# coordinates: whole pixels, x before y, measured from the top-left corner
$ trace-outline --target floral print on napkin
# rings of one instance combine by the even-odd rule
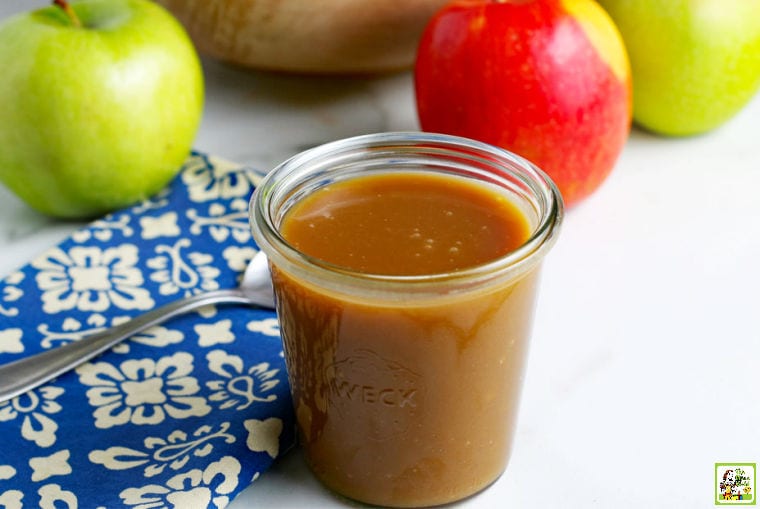
[[[269,467],[274,460],[294,443],[294,420],[275,311],[236,305],[209,307],[146,330],[90,362],[37,389],[0,404],[0,508],[222,508]],[[98,219],[0,281],[0,364],[81,339],[171,301],[208,290],[236,286],[244,268],[256,252],[247,221],[247,202],[260,175],[252,170],[194,152],[169,188],[137,206]]]

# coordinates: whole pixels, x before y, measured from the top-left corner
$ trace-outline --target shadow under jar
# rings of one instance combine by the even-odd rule
[[[463,138],[423,133],[382,133],[335,141],[295,156],[268,174],[253,195],[250,211],[253,237],[269,258],[288,371],[301,440],[309,466],[322,483],[339,494],[370,504],[400,507],[446,504],[470,496],[492,483],[506,468],[513,438],[541,261],[556,239],[563,212],[561,196],[549,178],[529,162],[501,149]]]

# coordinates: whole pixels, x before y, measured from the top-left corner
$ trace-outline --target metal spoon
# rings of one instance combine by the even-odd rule
[[[264,253],[259,251],[249,263],[239,287],[235,289],[217,290],[194,295],[165,305],[134,318],[127,322],[69,344],[0,366],[0,403],[9,400],[49,381],[106,351],[126,339],[153,326],[175,317],[208,305],[225,303],[230,304],[245,304],[270,309],[274,309],[274,301],[267,259]]]

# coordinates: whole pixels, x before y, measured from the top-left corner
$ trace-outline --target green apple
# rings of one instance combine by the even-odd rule
[[[734,116],[753,96],[760,85],[760,0],[599,0],[618,26],[626,45],[631,63],[633,82],[634,121],[642,127],[658,133],[677,136],[703,133],[715,128]]]
[[[0,23],[0,61],[3,65],[0,81],[0,180],[32,207],[44,213],[63,218],[92,217],[141,200],[160,190],[178,171],[189,152],[199,125],[203,107],[203,74],[195,48],[179,22],[163,8],[148,0],[85,0],[71,4],[58,0],[51,6],[11,17]]]

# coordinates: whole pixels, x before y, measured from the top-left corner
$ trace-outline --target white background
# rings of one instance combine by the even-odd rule
[[[672,508],[713,507],[715,462],[760,462],[760,297],[760,199],[760,100],[758,96],[742,113],[720,129],[703,136],[681,139],[662,138],[634,129],[614,172],[596,194],[568,212],[559,242],[546,261],[514,453],[508,470],[494,486],[456,507]],[[207,104],[195,148],[266,169],[306,147],[334,139],[369,132],[417,129],[411,74],[369,78],[321,78],[266,74],[231,68],[206,59]],[[308,473],[298,449],[285,456],[229,507],[356,507],[323,490]],[[39,216],[0,186],[0,277],[74,231],[78,224],[58,222]],[[0,17],[49,3],[41,0],[1,0]]]

